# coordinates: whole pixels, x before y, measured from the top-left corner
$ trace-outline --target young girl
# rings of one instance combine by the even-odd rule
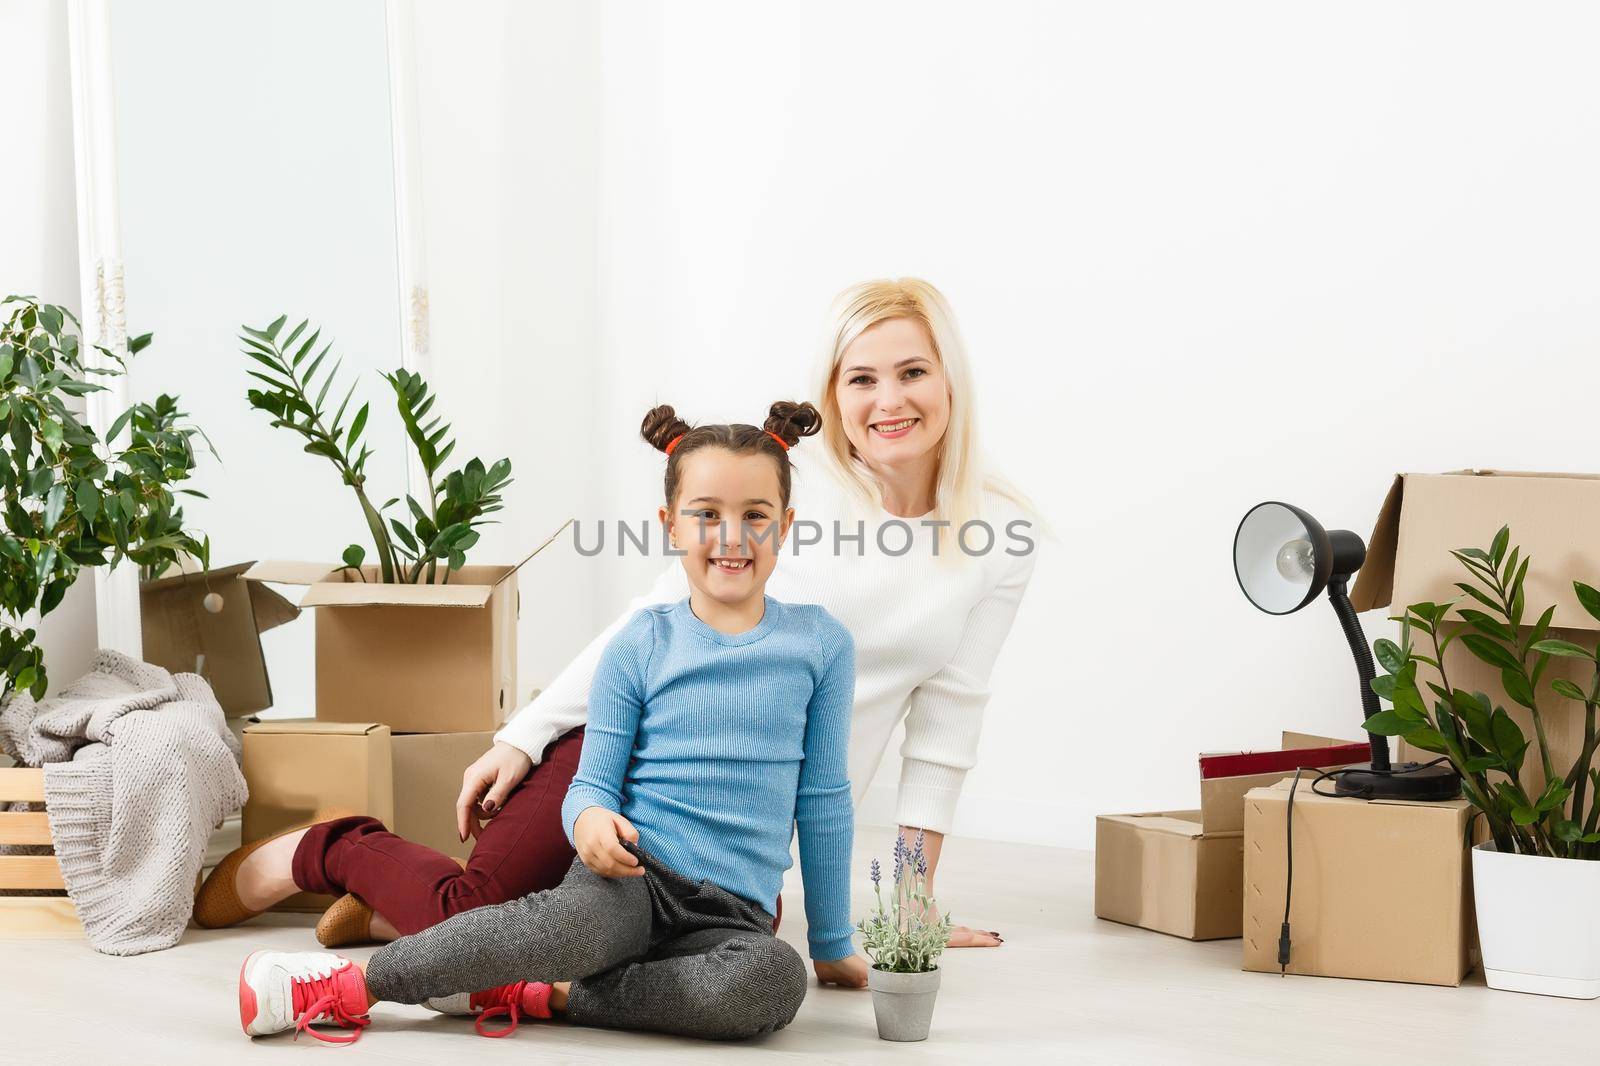
[[[240,974],[241,1022],[251,1036],[304,1028],[322,1018],[356,1032],[326,1040],[354,1041],[378,1000],[422,1004],[448,1013],[477,1014],[479,1032],[501,1037],[522,1017],[563,1013],[575,1023],[713,1038],[741,1038],[775,1030],[793,1019],[805,994],[805,968],[796,951],[772,935],[775,904],[797,826],[811,953],[820,978],[864,985],[866,963],[852,954],[847,871],[853,830],[846,752],[854,686],[854,648],[848,631],[821,607],[785,605],[763,594],[791,522],[789,447],[821,427],[811,404],[777,403],[762,429],[742,424],[689,427],[666,405],[647,414],[641,434],[668,455],[662,520],[690,581],[688,599],[639,611],[609,644],[593,679],[589,724],[579,767],[562,809],[562,822],[579,856],[557,888],[466,912],[378,951],[365,967],[330,953],[253,952]],[[482,1024],[489,1015],[508,1015],[507,1027],[489,1032]]]

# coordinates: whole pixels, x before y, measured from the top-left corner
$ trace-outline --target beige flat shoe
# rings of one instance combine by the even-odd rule
[[[323,947],[334,948],[371,943],[374,939],[370,928],[375,911],[359,897],[348,892],[332,904],[320,918],[315,929],[315,937]],[[464,870],[468,862],[457,857],[456,861]]]
[[[335,901],[322,915],[315,928],[315,938],[324,947],[333,948],[371,943],[371,923],[375,912],[359,896],[347,893]]]

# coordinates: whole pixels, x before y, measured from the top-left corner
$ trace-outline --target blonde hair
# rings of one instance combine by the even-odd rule
[[[830,316],[829,332],[821,347],[815,390],[823,417],[822,437],[830,466],[861,503],[882,508],[880,482],[861,459],[846,436],[836,393],[836,382],[844,352],[866,329],[890,319],[906,319],[919,323],[927,333],[948,386],[950,409],[949,425],[938,447],[934,494],[934,517],[951,522],[951,534],[965,522],[980,516],[982,492],[988,487],[1031,511],[1026,499],[984,469],[978,442],[974,398],[974,385],[966,349],[947,299],[934,285],[916,277],[864,281],[846,289],[835,298]]]

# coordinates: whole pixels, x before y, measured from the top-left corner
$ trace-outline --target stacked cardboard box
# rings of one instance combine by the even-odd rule
[[[1288,828],[1290,780],[1252,790],[1245,796],[1243,969],[1250,971],[1458,986],[1477,961],[1466,836],[1471,811],[1465,799],[1431,803],[1356,799],[1327,795],[1300,782],[1293,801],[1293,880],[1288,879],[1291,841]],[[1286,968],[1278,960],[1279,940],[1287,906],[1291,945]]]
[[[319,811],[338,809],[374,816],[404,837],[464,859],[472,846],[458,839],[454,808],[464,769],[491,746],[493,734],[515,708],[517,589],[514,567],[467,566],[450,574],[448,584],[382,584],[372,568],[361,571],[298,563],[257,563],[243,575],[247,582],[305,586],[299,606],[315,616],[316,718],[254,722],[243,730],[244,772],[251,793],[243,814],[242,840],[249,843],[306,821]],[[282,909],[319,910],[332,901],[304,894],[289,900]]]

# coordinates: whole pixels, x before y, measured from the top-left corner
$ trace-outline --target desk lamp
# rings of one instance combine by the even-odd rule
[[[1281,502],[1264,502],[1247,511],[1237,530],[1234,545],[1234,567],[1238,582],[1247,599],[1257,608],[1271,615],[1286,615],[1305,607],[1326,589],[1357,665],[1365,721],[1381,709],[1371,685],[1375,672],[1372,656],[1347,591],[1348,579],[1365,562],[1365,544],[1357,534],[1346,530],[1327,530],[1304,510]],[[1425,801],[1448,800],[1460,794],[1460,778],[1448,765],[1408,763],[1391,765],[1387,737],[1369,733],[1371,763],[1335,772],[1337,794],[1362,798]]]

